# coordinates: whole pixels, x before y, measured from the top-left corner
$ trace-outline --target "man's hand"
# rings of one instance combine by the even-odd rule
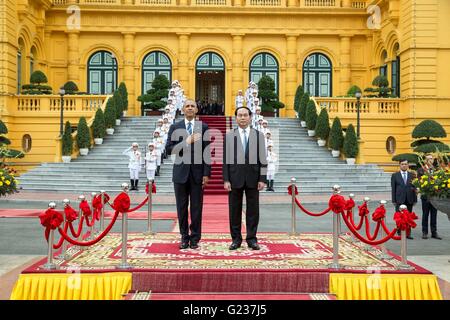
[[[187,141],[186,139],[187,144],[192,144],[201,139],[201,134],[199,133],[195,133],[191,135],[187,138]]]
[[[258,182],[258,191],[262,191],[266,186],[267,185],[263,182]]]
[[[203,176],[202,186],[203,190],[207,185],[209,181],[209,177],[207,176]]]
[[[231,183],[229,182],[224,182],[224,189],[228,191],[231,191]]]

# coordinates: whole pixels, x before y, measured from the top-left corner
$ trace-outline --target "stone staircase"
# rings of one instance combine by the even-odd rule
[[[305,129],[300,127],[298,119],[270,118],[269,125],[279,158],[279,164],[274,186],[275,192],[263,192],[267,194],[285,194],[291,178],[295,176],[300,192],[305,194],[330,193],[332,185],[339,184],[344,192],[371,193],[383,193],[390,192],[390,175],[385,173],[375,165],[348,165],[343,161],[332,157],[329,151],[323,147],[318,147],[315,138],[308,137]],[[121,125],[117,127],[114,135],[105,137],[103,145],[97,146],[91,150],[87,156],[80,157],[68,164],[60,163],[45,163],[23,174],[19,179],[23,190],[30,191],[65,192],[89,192],[103,189],[108,192],[120,191],[120,185],[124,182],[129,182],[128,160],[122,153],[133,141],[138,142],[142,152],[150,140],[158,117],[132,117],[123,119]],[[161,167],[160,177],[156,177],[157,194],[173,194],[172,173],[172,159],[168,158]],[[140,193],[144,194],[145,174],[143,169],[140,174]]]

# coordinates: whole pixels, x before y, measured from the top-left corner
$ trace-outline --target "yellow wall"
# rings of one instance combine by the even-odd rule
[[[139,115],[140,107],[135,98],[141,94],[141,66],[144,56],[154,50],[160,50],[168,55],[172,64],[172,78],[180,80],[188,97],[195,97],[195,62],[203,52],[212,51],[218,53],[225,61],[226,114],[232,115],[234,98],[238,89],[246,89],[249,78],[249,63],[253,56],[261,52],[272,53],[279,63],[279,99],[287,105],[281,112],[281,116],[294,117],[293,102],[296,88],[302,81],[302,65],[307,55],[317,52],[325,54],[332,63],[332,96],[343,96],[353,83],[363,89],[370,86],[381,65],[388,63],[388,78],[391,78],[391,62],[399,54],[401,62],[401,95],[402,113],[399,119],[374,118],[363,122],[361,131],[365,142],[365,162],[388,163],[391,157],[385,150],[385,140],[390,134],[397,139],[397,153],[408,151],[411,142],[410,131],[421,119],[434,118],[442,123],[449,133],[450,103],[450,38],[447,33],[450,28],[450,2],[446,0],[365,0],[320,1],[329,6],[321,7],[310,6],[318,1],[304,0],[281,0],[279,6],[252,5],[250,0],[228,0],[222,5],[196,5],[194,0],[167,0],[167,5],[139,5],[139,0],[107,1],[99,0],[93,5],[85,4],[85,0],[5,0],[0,6],[0,11],[4,16],[5,39],[0,40],[1,51],[0,66],[5,72],[0,75],[0,118],[8,124],[14,148],[20,148],[22,135],[32,130],[33,138],[39,139],[45,134],[50,141],[58,134],[57,118],[40,118],[30,114],[28,119],[7,115],[6,110],[14,110],[16,106],[9,97],[17,92],[17,50],[22,47],[22,84],[28,83],[30,73],[29,62],[33,46],[35,54],[35,68],[45,71],[55,92],[68,80],[76,81],[81,91],[87,91],[87,61],[94,52],[104,50],[115,53],[119,66],[118,81],[126,83],[129,94],[129,115]],[[369,15],[364,6],[377,5],[381,14],[381,29],[370,28],[368,24]],[[80,28],[72,30],[70,26],[77,14],[67,13],[67,6],[78,2],[80,10]],[[40,152],[50,146],[36,144],[32,146],[40,149],[26,157],[31,161],[51,161]],[[39,132],[23,122],[46,123]],[[355,114],[348,114],[344,121],[356,123]],[[381,58],[386,50],[386,59]]]

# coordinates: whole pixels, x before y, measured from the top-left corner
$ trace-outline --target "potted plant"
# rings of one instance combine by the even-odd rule
[[[363,91],[368,92],[367,97],[375,97],[386,98],[391,96],[390,94],[392,90],[393,89],[389,87],[389,82],[386,76],[382,75],[379,75],[373,79],[372,85],[376,87],[374,88],[367,88]]]
[[[258,96],[261,102],[261,114],[264,116],[271,116],[276,117],[279,111],[278,110],[285,107],[283,103],[278,100],[279,98],[276,92],[275,87],[275,81],[269,76],[266,75],[261,77],[261,78],[258,82]]]
[[[46,76],[42,71],[38,70],[32,73],[30,77],[30,84],[25,84],[21,87],[22,91],[21,93],[23,94],[34,95],[51,95],[52,93],[52,89],[51,87],[47,85],[48,80]]]
[[[305,128],[306,126],[306,115],[307,105],[310,100],[310,98],[309,93],[304,93],[300,101],[299,112],[299,117],[301,122],[301,126]]]
[[[351,86],[350,88],[347,92],[347,97],[355,97],[356,93],[358,92],[362,92],[362,90],[356,85]]]
[[[88,154],[90,145],[90,132],[85,118],[81,117],[78,123],[77,130],[77,143],[80,153],[80,155],[85,156]]]
[[[92,125],[92,129],[94,138],[94,142],[96,145],[100,145],[103,143],[103,139],[106,134],[106,130],[105,119],[104,114],[101,108],[98,108],[96,112],[94,120]]]
[[[359,149],[358,141],[353,124],[349,124],[348,128],[347,128],[344,140],[343,149],[344,153],[346,157],[347,164],[351,164],[351,165],[355,164],[356,156],[358,155]]]
[[[119,91],[117,90],[116,90],[113,95],[113,97],[115,108],[116,113],[115,114],[115,122],[118,127],[121,123],[121,118],[123,114],[123,100]]]
[[[334,118],[329,137],[329,145],[332,151],[331,152],[333,157],[339,157],[340,155],[340,149],[342,148],[344,139],[341,124],[339,117],[335,117],[337,118]]]
[[[149,115],[162,115],[158,110],[162,109],[166,106],[167,98],[170,86],[170,82],[165,75],[160,74],[153,79],[152,85],[152,89],[148,90],[146,94],[139,96],[137,100],[143,104],[141,105],[142,111],[142,115],[146,115],[146,109],[151,109],[152,111]]]
[[[299,85],[296,91],[294,102],[294,109],[296,113],[296,117],[298,118],[299,117],[300,103],[304,93],[302,85]]]
[[[432,174],[427,171],[418,179],[414,179],[412,183],[419,190],[420,194],[427,197],[435,208],[446,215],[450,222],[450,162],[448,154],[438,152],[437,160],[438,164],[437,169]]]
[[[65,128],[62,139],[62,159],[63,163],[69,163],[71,160],[71,155],[73,151],[73,147],[72,132],[71,125],[69,121],[68,120],[65,124]]]
[[[75,82],[71,81],[69,81],[64,84],[64,86],[65,94],[70,95],[78,94],[79,90]]]
[[[106,133],[111,136],[114,132],[115,120],[116,112],[113,98],[109,98],[106,105],[104,115],[105,119]]]
[[[316,135],[319,139],[318,140],[318,145],[321,146],[325,146],[327,140],[329,135],[330,129],[328,112],[327,112],[326,108],[322,108],[317,120],[316,128],[315,129]]]
[[[311,137],[315,136],[315,131],[317,120],[317,113],[316,106],[313,100],[309,100],[306,111],[306,121],[308,132],[308,136],[312,136]]]
[[[128,94],[126,84],[123,82],[121,82],[118,88],[118,90],[122,98],[123,111],[122,113],[124,117],[126,116],[128,108]]]

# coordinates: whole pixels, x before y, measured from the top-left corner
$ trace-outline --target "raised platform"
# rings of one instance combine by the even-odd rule
[[[178,250],[179,235],[175,233],[161,233],[154,236],[145,236],[141,234],[128,234],[128,263],[133,267],[128,270],[119,270],[115,267],[121,263],[121,235],[112,233],[99,243],[83,251],[78,251],[73,247],[69,248],[70,259],[66,261],[57,261],[58,269],[50,272],[42,268],[45,259],[23,271],[11,295],[12,299],[78,298],[119,299],[131,290],[161,294],[160,298],[169,297],[180,300],[183,295],[220,293],[238,296],[245,293],[260,294],[335,294],[338,299],[442,299],[437,282],[436,275],[410,262],[411,270],[405,271],[397,269],[401,259],[390,252],[391,259],[381,260],[381,250],[377,248],[367,252],[361,243],[352,243],[346,234],[340,238],[340,270],[328,267],[332,262],[332,234],[302,234],[298,236],[290,236],[285,233],[258,233],[258,241],[262,249],[254,252],[245,246],[235,251],[229,251],[230,237],[224,233],[204,233],[198,250]],[[51,279],[58,279],[58,289],[55,294],[55,283],[50,284]],[[78,285],[67,285],[66,281],[74,280],[79,281]]]

